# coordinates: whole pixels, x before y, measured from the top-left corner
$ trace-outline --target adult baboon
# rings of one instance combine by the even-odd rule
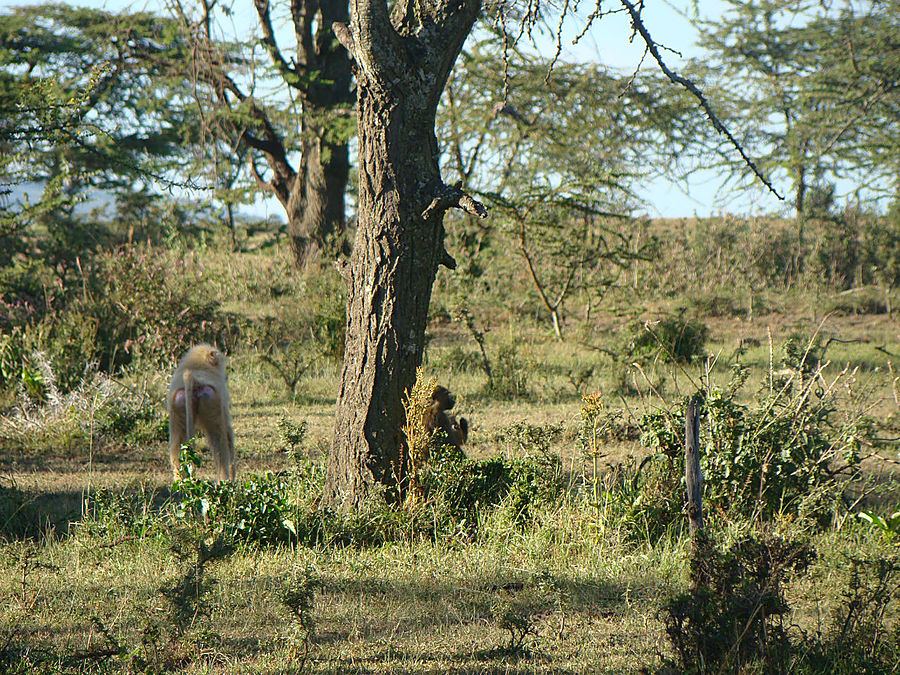
[[[432,394],[432,400],[424,415],[424,424],[427,434],[431,437],[438,431],[443,432],[444,442],[452,445],[459,449],[468,439],[468,423],[465,417],[458,420],[447,412],[455,406],[455,398],[445,386],[437,385]]]
[[[213,346],[206,344],[200,344],[191,348],[182,358],[172,376],[167,397],[167,408],[169,420],[169,455],[174,477],[178,479],[180,447],[194,436],[196,423],[204,432],[214,458],[218,480],[233,480],[235,475],[234,458],[234,436],[230,413],[230,404],[225,367],[225,355]]]

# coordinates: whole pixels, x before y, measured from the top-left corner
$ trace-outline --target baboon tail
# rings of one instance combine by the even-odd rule
[[[185,440],[188,442],[194,437],[194,413],[193,409],[194,397],[194,382],[191,370],[185,370],[184,377],[185,424],[186,436]]]

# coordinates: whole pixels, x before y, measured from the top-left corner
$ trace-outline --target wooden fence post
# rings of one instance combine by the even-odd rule
[[[690,530],[690,534],[693,538],[703,528],[702,496],[702,478],[699,459],[699,421],[696,398],[692,398],[688,404],[686,411],[685,434],[685,474],[687,498],[687,506]]]

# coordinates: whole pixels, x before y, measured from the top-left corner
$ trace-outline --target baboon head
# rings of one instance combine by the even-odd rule
[[[452,409],[455,404],[455,399],[449,390],[445,386],[437,385],[432,394],[432,399],[437,408],[442,411],[446,411]]]

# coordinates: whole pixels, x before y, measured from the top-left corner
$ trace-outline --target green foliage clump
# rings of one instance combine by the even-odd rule
[[[636,321],[629,324],[622,351],[628,359],[648,362],[660,360],[677,363],[690,363],[696,358],[702,355],[708,334],[707,325],[680,317],[667,316],[653,322],[644,322]]]
[[[469,459],[453,445],[443,445],[433,451],[427,469],[422,473],[421,480],[424,493],[431,502],[444,527],[450,525],[455,527],[472,528],[477,525],[479,511],[499,504],[510,491],[511,479],[508,465],[498,456],[478,461]]]
[[[738,403],[735,397],[746,378],[746,372],[739,366],[729,387],[712,390],[701,404],[701,467],[704,478],[704,509],[715,517],[770,521],[783,514],[798,515],[824,525],[833,514],[845,483],[841,477],[854,474],[859,467],[861,438],[868,432],[865,418],[839,420],[833,398],[824,391],[812,389],[816,381],[808,377],[805,386],[767,391],[752,404]],[[684,498],[684,433],[682,411],[658,410],[645,413],[638,422],[642,445],[654,451],[635,468],[620,470],[613,475],[606,496],[607,504],[631,534],[639,534],[654,540],[671,527],[679,525]],[[801,355],[797,363],[801,368],[809,362]]]
[[[55,370],[43,354],[37,352],[23,366],[23,382],[19,386],[20,400],[14,409],[0,419],[0,448],[7,446],[22,449],[86,452],[89,448],[106,451],[124,448],[139,448],[166,439],[168,426],[164,410],[146,388],[146,382],[133,386],[127,386],[101,373],[89,374],[70,391],[64,393],[57,387]]]
[[[85,517],[81,525],[91,531],[101,531],[108,537],[114,537],[123,533],[128,536],[137,536],[160,531],[162,522],[159,517],[158,507],[154,504],[158,494],[149,490],[146,485],[140,484],[132,488],[122,489],[100,488],[87,496],[86,501]]]
[[[139,447],[165,440],[168,434],[168,420],[162,407],[146,398],[119,395],[111,397],[104,402],[95,415],[95,433],[105,438],[128,447]]]
[[[866,426],[865,419],[838,421],[833,399],[822,390],[812,391],[815,381],[808,381],[803,388],[773,390],[760,397],[754,404],[746,405],[734,400],[739,384],[711,391],[701,407],[706,422],[701,425],[701,464],[705,487],[704,502],[708,510],[721,514],[767,520],[786,513],[810,517],[824,524],[830,516],[841,490],[840,476],[854,473],[859,463],[860,437]],[[683,475],[683,428],[680,416],[663,410],[645,414],[640,421],[642,444],[656,450],[667,458],[676,477]],[[680,482],[672,486],[680,491]]]
[[[886,539],[891,540],[900,536],[900,504],[890,515],[885,517],[878,514],[872,510],[866,510],[859,513],[858,517],[862,520],[869,523],[871,527],[880,531]]]
[[[173,514],[176,520],[191,523],[203,522],[215,535],[224,537],[228,541],[252,543],[266,545],[296,541],[298,532],[291,517],[293,512],[290,502],[291,486],[286,477],[270,472],[263,475],[252,474],[241,481],[225,481],[216,483],[196,477],[195,467],[199,466],[199,458],[189,445],[182,450],[180,476],[173,486],[173,491],[180,493],[180,499],[175,505]]]
[[[280,307],[276,315],[252,323],[244,330],[246,343],[282,382],[295,401],[300,392],[299,387],[303,380],[311,371],[325,363],[337,363],[342,359],[344,350],[344,315],[343,292],[328,286],[324,280],[315,284],[309,283],[305,289],[296,291],[305,300]]]
[[[900,623],[890,621],[900,600],[900,562],[894,554],[872,558],[851,557],[847,580],[831,616],[814,631],[793,632],[784,620],[791,612],[784,589],[791,576],[805,572],[818,557],[809,544],[770,536],[746,535],[721,550],[701,531],[694,543],[690,559],[691,589],[672,598],[662,607],[661,616],[676,657],[664,665],[685,673],[745,673],[750,672],[840,675],[893,672],[900,661]]]
[[[561,497],[565,488],[559,456],[532,450],[526,455],[509,460],[496,456],[483,460],[471,460],[453,445],[444,445],[433,452],[422,479],[424,494],[443,528],[473,530],[478,525],[478,515],[488,509],[500,506],[507,510],[513,522],[523,523],[532,518],[537,508],[553,503]]]
[[[668,532],[681,527],[684,496],[679,474],[672,461],[663,454],[652,454],[637,462],[632,459],[616,465],[601,480],[595,480],[593,487],[593,504],[599,511],[603,511],[607,519],[617,525],[626,539],[647,542],[656,542]]]
[[[505,446],[510,454],[521,454],[525,455],[538,454],[548,454],[552,443],[556,439],[562,434],[563,424],[556,424],[536,425],[525,422],[517,422],[499,429],[494,433],[493,437],[496,442]]]
[[[674,666],[683,673],[731,672],[787,673],[791,655],[790,642],[781,620],[789,611],[784,595],[784,584],[792,574],[804,571],[816,557],[814,551],[807,545],[774,537],[758,538],[747,536],[735,542],[728,550],[720,551],[701,532],[691,556],[691,589],[669,601],[661,611],[667,635],[676,655]]]

